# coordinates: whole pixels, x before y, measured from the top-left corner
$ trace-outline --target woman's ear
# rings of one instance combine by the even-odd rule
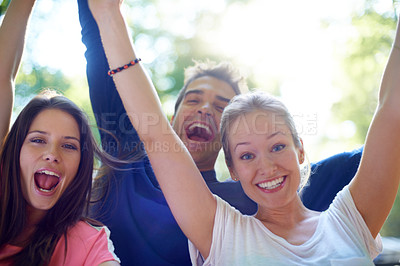
[[[231,179],[235,181],[239,181],[239,179],[234,169],[233,168],[228,166],[228,169],[230,173]]]
[[[302,164],[304,163],[305,159],[305,154],[304,150],[303,141],[301,138],[299,138],[301,146],[298,149],[299,153],[298,154],[299,163]]]

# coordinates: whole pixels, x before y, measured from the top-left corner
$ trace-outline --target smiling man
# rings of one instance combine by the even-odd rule
[[[225,69],[226,76],[230,72],[230,68],[228,64],[221,64],[215,67],[211,63],[207,64],[198,64],[189,70],[201,69],[204,75],[188,83],[181,91],[179,99],[176,104],[175,113],[172,120],[172,126],[191,154],[200,171],[213,170],[218,153],[222,146],[220,141],[219,126],[222,113],[225,107],[234,96],[240,93],[239,88],[235,82],[224,81],[222,76],[218,75],[217,68],[220,72]],[[185,73],[190,73],[190,70]]]
[[[111,237],[122,265],[191,265],[187,239],[178,226],[159,187],[151,166],[136,131],[132,126],[111,77],[107,75],[109,69],[97,25],[88,8],[87,0],[78,0],[80,21],[82,28],[82,39],[87,48],[85,55],[87,62],[87,75],[92,106],[100,132],[103,148],[111,154],[122,158],[133,155],[140,159],[135,163],[124,166],[122,170],[109,170],[97,184],[107,183],[106,190],[100,190],[99,202],[91,208],[92,215],[110,228]],[[218,182],[214,166],[221,146],[219,127],[222,112],[232,97],[247,88],[244,80],[230,63],[196,62],[195,65],[186,69],[184,85],[178,96],[172,121],[173,128],[186,146],[211,192],[219,196],[244,214],[254,214],[257,210],[257,205],[245,195],[240,182]],[[348,181],[353,175],[349,172],[349,176],[337,177],[325,176],[326,180],[335,180],[335,178]],[[331,169],[321,164],[318,173],[327,173]],[[326,186],[327,189],[340,190],[342,186]],[[322,203],[328,204],[333,200],[325,197]],[[167,149],[172,148],[161,145],[155,148]],[[346,165],[343,158],[336,164]],[[318,187],[317,193],[325,189]],[[175,171],[179,175],[179,168]],[[327,184],[321,179],[322,184]],[[336,167],[335,164],[328,167]]]

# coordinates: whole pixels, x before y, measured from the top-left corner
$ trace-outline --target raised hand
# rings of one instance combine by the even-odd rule
[[[32,11],[35,0],[13,0],[9,6],[0,28],[0,96],[0,148],[7,133],[9,129],[12,110],[14,94],[14,82],[20,63],[24,47],[25,36],[28,20]]]

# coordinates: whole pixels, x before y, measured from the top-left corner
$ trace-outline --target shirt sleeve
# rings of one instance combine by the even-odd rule
[[[381,238],[379,234],[374,240],[364,220],[358,210],[354,202],[348,186],[347,184],[341,192],[339,192],[337,196],[334,200],[331,207],[330,206],[329,211],[335,211],[346,217],[353,228],[353,230],[365,244],[369,255],[373,258],[377,257],[382,251],[383,247]],[[346,220],[343,217],[342,220]]]
[[[107,227],[100,227],[96,230],[99,230],[97,234],[92,237],[89,241],[91,244],[91,248],[85,261],[85,265],[98,265],[101,263],[108,261],[116,261],[120,262],[119,258],[115,255],[114,251],[114,247],[112,242],[110,238],[110,232]]]
[[[53,253],[50,263],[50,265],[78,265],[91,266],[100,264],[107,261],[116,261],[121,262],[114,252],[114,247],[109,237],[110,231],[105,227],[95,227],[85,222],[81,221],[67,231],[67,241],[63,235],[58,242]]]
[[[204,259],[195,245],[188,240],[190,257],[192,262],[192,265],[196,266],[205,265],[205,266],[212,265],[218,265],[218,256],[223,248],[222,244],[225,239],[225,235],[227,228],[232,228],[231,224],[233,223],[237,216],[240,216],[239,212],[233,208],[226,202],[216,195],[213,195],[217,201],[217,207],[215,216],[214,221],[213,233],[212,238],[212,242],[209,255],[204,261]]]
[[[79,18],[82,28],[82,41],[85,45],[87,49],[85,55],[87,63],[87,67],[86,71],[92,108],[99,130],[103,149],[112,155],[117,156],[123,156],[136,151],[139,152],[141,143],[140,139],[135,129],[132,125],[126,112],[112,78],[107,73],[109,69],[109,65],[103,47],[98,27],[89,9],[87,0],[78,0],[79,12]],[[128,61],[133,59],[127,58]]]
[[[82,29],[82,41],[85,45],[87,49],[85,53],[87,64],[87,76],[90,98],[93,111],[99,131],[102,146],[105,151],[114,156],[126,159],[126,156],[132,156],[139,155],[145,168],[146,176],[150,181],[152,185],[158,189],[159,186],[142,143],[127,114],[113,80],[108,74],[109,66],[101,40],[99,29],[89,9],[87,0],[78,0],[79,14],[79,18]]]

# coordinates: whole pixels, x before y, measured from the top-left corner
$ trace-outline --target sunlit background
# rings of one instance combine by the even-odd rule
[[[171,73],[180,51],[171,55],[171,49],[190,49],[184,46],[186,39],[191,46],[194,38],[199,40],[194,58],[217,57],[233,61],[251,81],[251,85],[281,96],[298,121],[299,130],[305,142],[311,162],[357,146],[362,140],[335,141],[332,145],[322,143],[321,139],[351,139],[357,131],[355,121],[347,120],[332,124],[332,105],[344,96],[335,79],[340,75],[343,57],[350,56],[348,42],[359,34],[352,23],[352,18],[357,15],[362,15],[366,8],[366,0],[347,0],[325,1],[318,0],[296,1],[267,1],[263,0],[243,1],[208,0],[200,1],[174,0],[170,1],[126,1],[125,11],[135,34],[135,25],[140,25],[140,33],[135,35],[137,48],[139,55],[159,77]],[[85,48],[81,42],[80,29],[77,13],[77,5],[75,1],[38,0],[27,41],[27,52],[23,57],[30,63],[24,65],[24,73],[30,73],[32,64],[48,68],[51,74],[59,70],[67,79],[79,85],[81,92],[75,96],[81,98],[83,93],[87,94],[87,89],[80,83],[85,82]],[[394,17],[393,2],[389,0],[372,2],[374,9],[381,14],[389,14]],[[181,84],[165,76],[156,82],[157,87],[161,92],[180,88]],[[171,97],[164,96],[164,106],[167,113],[172,113],[176,91]],[[151,36],[150,30],[156,30],[160,36]],[[177,41],[172,38],[179,39],[181,47],[173,47]],[[388,48],[382,55],[384,61],[389,52]],[[183,67],[174,71],[183,73]],[[169,31],[169,35],[164,35],[161,31]],[[213,14],[207,18],[206,12]],[[72,98],[75,93],[68,93]],[[193,25],[199,21],[201,25]],[[375,87],[380,83],[376,80]],[[390,35],[394,32],[385,32]]]
[[[337,0],[333,1],[317,0],[296,1],[244,0],[204,0],[200,1],[178,0],[125,0],[124,10],[139,55],[148,69],[156,86],[167,114],[171,116],[176,95],[183,82],[183,68],[192,64],[192,59],[230,60],[248,77],[249,86],[267,91],[282,98],[294,115],[310,161],[316,161],[337,153],[354,149],[361,145],[374,110],[380,78],[390,50],[396,23],[395,0]],[[85,71],[85,48],[81,41],[77,3],[73,0],[37,0],[37,4],[31,21],[23,63],[18,79],[15,115],[36,91],[44,87],[57,87],[91,114]],[[219,159],[217,169],[221,180],[228,176],[223,159]]]

